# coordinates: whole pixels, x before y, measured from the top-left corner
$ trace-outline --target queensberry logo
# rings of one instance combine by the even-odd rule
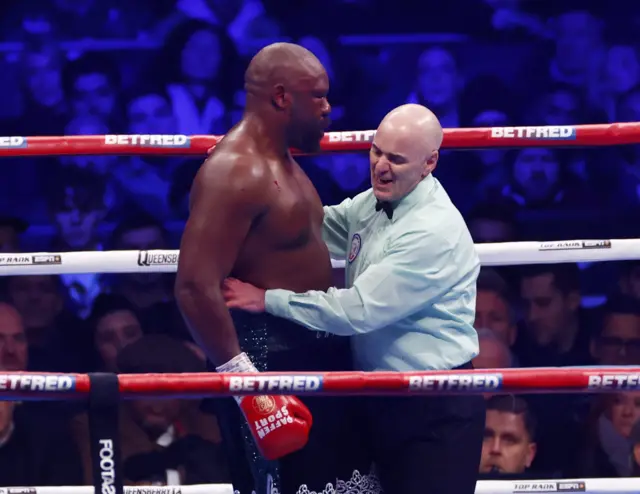
[[[323,385],[323,377],[315,375],[292,375],[290,376],[282,375],[276,376],[265,376],[249,377],[239,376],[229,377],[229,392],[268,392],[281,391],[292,392],[317,391],[321,390]]]
[[[0,390],[23,391],[71,391],[75,390],[76,382],[75,376],[55,375],[40,375],[18,374],[0,374]]]
[[[481,392],[494,391],[500,389],[502,385],[502,374],[460,374],[462,375],[450,374],[445,375],[437,374],[429,375],[409,376],[408,381],[408,389],[411,391],[474,391]]]
[[[0,148],[27,148],[27,141],[26,137],[16,136],[0,136]]]
[[[190,147],[190,137],[183,135],[105,135],[105,145],[127,145],[149,147],[163,147],[186,148]]]
[[[491,138],[515,138],[526,139],[549,140],[575,140],[577,132],[575,127],[571,126],[539,126],[537,127],[497,127],[491,128]]]
[[[138,266],[154,266],[177,265],[179,258],[179,254],[174,251],[139,251],[138,256]]]

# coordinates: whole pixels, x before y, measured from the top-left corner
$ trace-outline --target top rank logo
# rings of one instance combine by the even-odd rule
[[[6,255],[0,255],[0,266],[25,265],[31,265],[33,260],[31,256],[18,254],[10,254]]]
[[[183,135],[105,135],[105,144],[110,145],[127,145],[157,147],[172,147],[185,148],[190,147],[190,137]]]

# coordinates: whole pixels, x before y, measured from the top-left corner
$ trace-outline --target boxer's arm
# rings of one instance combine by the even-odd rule
[[[284,290],[267,290],[265,296],[265,307],[267,312],[293,321],[310,329],[344,336],[367,333],[388,326],[405,318],[428,305],[448,291],[459,281],[458,266],[453,262],[455,246],[428,232],[408,232],[394,241],[381,261],[366,268],[349,289],[331,289],[327,292],[311,291],[300,294]]]
[[[231,272],[242,244],[255,218],[264,212],[265,207],[264,194],[266,189],[264,170],[258,165],[244,162],[240,157],[223,162],[220,155],[206,161],[198,172],[191,190],[190,213],[182,238],[175,292],[178,305],[194,339],[217,367],[241,353],[235,328],[221,293],[221,283]]]
[[[341,203],[337,205],[324,207],[324,215],[322,235],[332,258],[337,259],[345,259],[348,248],[348,236],[349,230],[348,215],[348,211],[353,201],[349,197]]]

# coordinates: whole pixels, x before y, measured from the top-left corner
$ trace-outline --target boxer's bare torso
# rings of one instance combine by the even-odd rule
[[[212,194],[216,194],[221,202],[247,205],[248,209],[231,207],[226,212],[225,226],[231,238],[244,236],[240,245],[225,245],[227,249],[238,250],[230,275],[266,289],[281,288],[299,292],[310,290],[327,290],[332,284],[332,273],[328,250],[322,239],[323,210],[321,201],[312,183],[297,163],[290,156],[279,159],[262,155],[254,147],[251,136],[243,132],[241,127],[230,132],[204,165],[207,169],[198,186]],[[239,186],[226,188],[225,182],[235,183]]]

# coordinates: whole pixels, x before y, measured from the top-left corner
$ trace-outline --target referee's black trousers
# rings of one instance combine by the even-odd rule
[[[364,398],[362,423],[372,459],[385,494],[474,494],[479,467],[485,424],[485,404],[482,395],[457,396],[371,397]]]

